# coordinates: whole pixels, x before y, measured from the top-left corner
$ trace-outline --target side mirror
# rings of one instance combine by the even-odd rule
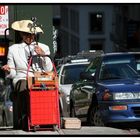
[[[80,74],[80,78],[83,80],[94,80],[94,75],[88,72],[81,72]]]

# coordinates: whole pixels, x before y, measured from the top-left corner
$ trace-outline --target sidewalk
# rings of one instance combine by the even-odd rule
[[[55,135],[68,136],[76,135],[80,136],[85,135],[96,136],[105,135],[110,136],[108,135],[112,136],[115,135],[113,136],[119,135],[117,136],[122,135],[140,135],[140,132],[136,130],[135,129],[130,131],[126,130],[119,129],[108,127],[81,127],[81,129],[61,129],[58,131],[48,130],[44,131],[28,132],[20,130],[13,130],[13,129],[9,127],[10,128],[0,128],[0,135],[3,136],[12,135],[10,136],[14,135],[18,136],[19,134],[19,136],[26,135],[32,135],[32,136],[36,135],[51,136]]]

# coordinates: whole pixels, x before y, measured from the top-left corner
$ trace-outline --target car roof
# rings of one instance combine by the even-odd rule
[[[125,55],[136,54],[140,54],[140,52],[112,52],[114,53],[109,53],[101,54],[101,56],[107,56],[120,55]]]
[[[87,62],[83,62],[73,63],[66,63],[61,65],[61,66],[65,66],[76,65],[87,64],[91,63],[88,61]]]

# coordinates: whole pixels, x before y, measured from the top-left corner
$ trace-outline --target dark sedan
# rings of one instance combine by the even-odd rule
[[[103,126],[112,123],[119,123],[126,122],[127,124],[133,122],[140,122],[140,74],[139,76],[140,70],[140,53],[130,52],[132,53],[114,53],[101,55],[101,56],[94,59],[84,73],[81,73],[81,78],[82,80],[72,85],[72,89],[70,93],[70,116],[74,117],[75,116],[82,119],[83,118],[87,120],[90,125]]]
[[[13,124],[13,104],[11,100],[11,94],[12,90],[10,85],[6,85],[4,90],[2,90],[4,91],[0,93],[0,122],[2,126],[12,126]]]

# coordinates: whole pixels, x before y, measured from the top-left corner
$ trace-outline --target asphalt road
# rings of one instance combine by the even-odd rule
[[[38,135],[43,136],[57,136],[55,135],[60,136],[89,136],[87,135],[94,136],[128,136],[132,135],[136,136],[140,136],[140,132],[136,129],[126,130],[114,128],[108,127],[93,127],[95,126],[90,127],[86,126],[82,126],[81,129],[61,129],[57,131],[51,130],[38,130],[35,132],[28,132],[21,130],[13,130],[13,128],[11,127],[0,127],[0,136],[24,136],[22,135],[27,136],[34,136]]]

